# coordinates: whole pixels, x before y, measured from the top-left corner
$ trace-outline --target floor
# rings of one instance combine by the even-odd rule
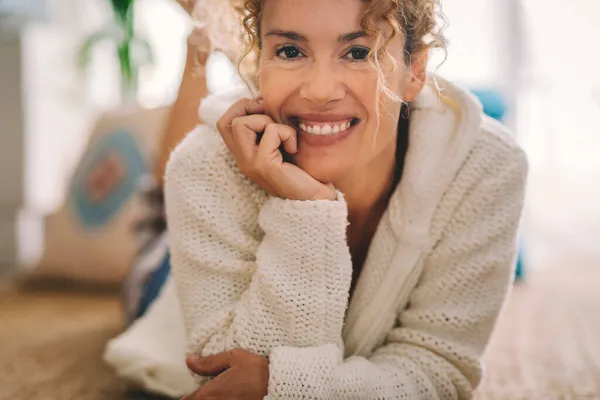
[[[600,314],[598,310],[600,295],[596,285],[600,282],[600,263],[582,259],[561,268],[550,267],[541,273],[535,271],[522,283],[515,287],[486,354],[486,377],[478,393],[477,400],[525,400],[600,399]],[[106,400],[129,399],[141,399],[139,394],[128,392],[125,384],[115,378],[100,360],[105,342],[120,331],[122,324],[118,295],[100,292],[81,294],[67,291],[41,290],[18,290],[4,288],[0,297],[0,343],[4,344],[0,350],[0,400],[26,399],[31,400],[74,399]]]
[[[479,391],[478,400],[600,399],[600,315],[598,311],[600,303],[600,292],[596,289],[600,278],[600,265],[587,267],[575,267],[563,270],[557,269],[546,270],[544,275],[531,276],[527,283],[516,287],[499,323],[486,355],[486,377]]]

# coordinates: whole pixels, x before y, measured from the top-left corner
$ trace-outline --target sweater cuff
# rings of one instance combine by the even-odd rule
[[[308,347],[289,347],[285,346],[273,348],[269,356],[269,382],[266,400],[287,399],[291,397],[304,398],[328,398],[326,391],[331,388],[333,378],[332,374],[338,364],[342,362],[342,350],[334,344],[325,344],[320,346]]]
[[[289,239],[294,240],[300,235],[309,235],[314,239],[333,235],[338,238],[346,240],[346,229],[348,224],[347,215],[348,217],[347,204],[341,192],[336,191],[337,196],[336,200],[293,200],[276,197],[270,197],[262,207],[259,217],[259,224],[266,233],[282,234],[286,235],[293,234]]]

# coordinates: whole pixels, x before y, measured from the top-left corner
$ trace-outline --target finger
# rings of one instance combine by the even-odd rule
[[[269,184],[274,190],[276,194],[280,195],[282,189],[290,182],[286,182],[286,177],[282,168],[283,155],[279,148],[283,143],[285,149],[286,147],[292,152],[296,151],[295,140],[296,133],[292,128],[282,125],[273,124],[268,126],[259,145],[254,164],[256,170]]]
[[[191,371],[202,376],[216,376],[231,367],[232,356],[231,351],[228,351],[209,356],[203,357],[190,356],[186,360],[186,364]]]
[[[259,146],[257,157],[263,157],[267,159],[280,155],[279,149],[282,144],[284,149],[288,154],[293,154],[297,153],[297,134],[295,129],[289,126],[281,124],[272,124],[267,126],[264,133]]]
[[[264,114],[265,112],[264,106],[262,100],[245,98],[237,101],[222,115],[217,124],[218,131],[222,134],[227,134],[229,130],[228,129],[231,125],[232,121],[237,118],[248,115],[259,114]]]
[[[224,115],[226,115],[231,119],[232,119],[246,115],[261,114],[265,113],[264,103],[262,98],[244,98],[235,102],[228,110]]]
[[[257,141],[257,136],[259,132],[264,132],[267,126],[274,123],[274,122],[269,116],[261,114],[239,117],[232,121],[232,129],[234,137],[239,145],[239,149],[244,159],[248,162],[252,160],[258,148]]]

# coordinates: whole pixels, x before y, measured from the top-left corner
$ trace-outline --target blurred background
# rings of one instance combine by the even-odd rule
[[[121,328],[117,296],[110,289],[98,292],[96,287],[118,287],[139,248],[141,240],[128,230],[143,213],[143,206],[133,194],[141,181],[154,171],[159,154],[160,138],[169,108],[176,97],[186,57],[186,40],[191,28],[190,18],[174,0],[136,0],[131,24],[135,35],[127,55],[116,51],[118,32],[107,28],[116,18],[109,0],[0,0],[0,272],[6,277],[24,274],[70,282],[68,294],[47,289],[16,295],[5,277],[2,284],[11,295],[0,301],[0,398],[76,398],[64,393],[78,393],[79,398],[119,398],[125,389],[104,369],[102,383],[73,382],[69,375],[84,364],[76,360],[53,375],[46,370],[55,354],[48,345],[65,334],[90,355],[86,362],[99,363],[103,343]],[[600,298],[593,285],[600,284],[600,143],[600,0],[446,0],[443,4],[449,23],[447,33],[450,43],[446,61],[441,53],[432,58],[431,68],[470,89],[481,98],[487,113],[508,124],[530,158],[530,175],[522,229],[518,285],[490,349],[489,375],[481,390],[481,398],[541,399],[600,398],[600,321],[596,323]],[[2,360],[14,353],[15,335],[37,318],[56,336],[29,338],[39,346],[25,354],[33,360],[27,366]],[[225,56],[211,55],[207,78],[210,91],[218,91],[232,79],[233,71]],[[87,307],[73,327],[61,328],[43,312],[76,313],[74,301]],[[82,193],[86,188],[106,204],[96,209]],[[80,282],[86,296],[71,293],[72,282]],[[25,303],[29,314],[15,311],[17,302]],[[45,384],[50,392],[30,391]],[[22,383],[15,383],[15,376],[30,376]],[[126,160],[117,162],[112,156],[118,153]],[[52,388],[66,392],[55,395]]]

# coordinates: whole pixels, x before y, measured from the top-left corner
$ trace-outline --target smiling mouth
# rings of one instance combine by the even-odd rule
[[[296,118],[293,122],[298,129],[307,134],[319,136],[328,136],[343,133],[360,121],[358,118],[351,118],[338,121],[324,122],[320,122],[298,119]]]

